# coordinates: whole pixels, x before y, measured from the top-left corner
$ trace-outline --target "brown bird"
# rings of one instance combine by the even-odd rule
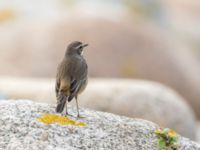
[[[56,89],[55,87],[56,93],[57,103],[56,112],[58,113],[62,113],[65,106],[66,104],[66,115],[70,115],[68,113],[67,106],[67,102],[70,102],[74,97],[76,101],[77,113],[77,117],[80,117],[79,110],[78,100],[78,96],[86,87],[88,79],[87,74],[88,76],[88,67],[86,61],[83,56],[83,48],[89,45],[87,44],[83,44],[79,41],[75,41],[68,45],[64,58],[58,67],[56,79]]]

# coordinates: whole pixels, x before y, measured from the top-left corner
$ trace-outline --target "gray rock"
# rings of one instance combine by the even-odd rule
[[[193,112],[191,108],[187,104],[185,100],[172,90],[158,83],[154,82],[138,80],[121,80],[117,79],[115,80],[111,79],[107,80],[103,79],[101,80],[97,80],[91,81],[86,90],[80,97],[81,105],[89,108],[113,113],[130,117],[142,118],[148,120],[152,121],[164,127],[169,127],[176,130],[182,135],[194,140],[196,139],[196,120]]]
[[[0,108],[0,149],[13,150],[57,150],[98,149],[115,149],[152,150],[157,150],[157,138],[153,131],[159,126],[151,122],[139,119],[132,119],[107,113],[99,112],[85,109],[81,109],[81,114],[87,117],[82,119],[81,120],[88,124],[86,127],[78,127],[70,125],[62,125],[56,124],[48,125],[38,122],[36,118],[41,116],[42,113],[54,113],[55,106],[42,103],[35,103],[31,101],[22,101],[24,100],[15,101],[9,100],[11,101],[0,101]],[[187,139],[183,137],[180,137],[180,150],[196,150],[200,149],[200,145]],[[74,108],[70,107],[70,111],[73,115],[75,112]]]

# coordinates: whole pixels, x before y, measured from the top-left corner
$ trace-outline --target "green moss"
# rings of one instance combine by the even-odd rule
[[[178,150],[179,145],[178,142],[178,137],[177,133],[173,130],[171,129],[165,128],[163,129],[157,129],[155,130],[155,134],[156,134],[158,138],[158,142],[157,147],[158,145],[158,150]]]

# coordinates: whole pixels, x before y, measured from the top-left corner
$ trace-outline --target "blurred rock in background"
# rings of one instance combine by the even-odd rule
[[[4,100],[8,98],[9,97],[5,94],[1,92],[0,93],[0,100]]]
[[[197,130],[197,134],[196,141],[200,143],[200,122],[198,122]]]

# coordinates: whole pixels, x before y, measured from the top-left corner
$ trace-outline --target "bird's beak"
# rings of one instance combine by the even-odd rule
[[[90,44],[83,44],[82,46],[83,48],[88,46]]]

